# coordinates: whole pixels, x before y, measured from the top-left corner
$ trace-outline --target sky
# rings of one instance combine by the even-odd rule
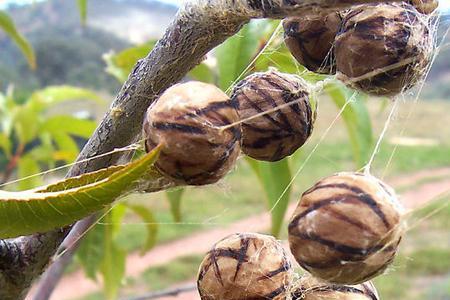
[[[40,0],[0,0],[0,8],[4,7],[5,5],[10,3],[23,4],[27,4],[32,3],[38,1],[42,1]],[[450,10],[450,0],[440,0],[440,8],[444,11]],[[177,5],[183,2],[185,0],[159,0],[157,1],[168,3]]]

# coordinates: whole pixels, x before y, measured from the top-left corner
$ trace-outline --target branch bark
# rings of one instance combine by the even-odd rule
[[[328,11],[346,8],[352,5],[370,2],[385,2],[381,0],[199,0],[189,2],[181,9],[163,37],[148,56],[138,62],[107,113],[93,135],[79,155],[78,160],[86,159],[132,143],[140,133],[143,117],[147,108],[161,92],[182,79],[188,71],[198,64],[209,51],[237,32],[242,26],[253,18],[279,18],[316,11]],[[16,300],[24,298],[33,280],[41,274],[68,233],[71,228],[65,228],[50,232],[12,239],[0,240],[0,300]],[[68,177],[100,169],[116,163],[121,155],[112,155],[91,160],[76,165],[67,173]]]

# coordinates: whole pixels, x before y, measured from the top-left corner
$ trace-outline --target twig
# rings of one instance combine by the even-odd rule
[[[196,284],[189,284],[177,288],[173,288],[155,292],[150,292],[146,294],[136,297],[124,299],[122,300],[144,300],[157,299],[162,297],[171,296],[176,296],[182,293],[188,292],[196,290]]]
[[[183,78],[192,68],[198,64],[209,51],[237,32],[246,23],[253,18],[278,18],[314,11],[328,11],[346,8],[352,5],[370,2],[384,2],[380,0],[357,0],[353,1],[331,0],[198,0],[186,3],[184,8],[180,9],[174,21],[149,55],[138,62],[113,103],[110,111],[106,115],[80,154],[78,160],[86,159],[131,144],[140,133],[142,121],[146,109],[160,93]],[[32,281],[41,274],[71,228],[65,228],[46,233],[6,240],[0,240],[0,300],[19,300],[24,298]],[[69,177],[100,169],[116,163],[121,154],[117,154],[88,161],[74,166],[67,175]]]

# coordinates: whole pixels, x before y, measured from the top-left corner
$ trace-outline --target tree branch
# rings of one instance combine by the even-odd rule
[[[371,2],[384,2],[380,0],[214,0],[198,0],[186,3],[184,8],[180,9],[174,21],[149,55],[138,62],[107,113],[79,156],[78,160],[86,159],[132,143],[140,133],[143,117],[147,108],[161,92],[182,79],[188,71],[198,64],[209,51],[237,32],[246,23],[251,19],[264,17],[281,19],[286,16],[315,11],[327,11],[345,8],[355,4]],[[69,227],[46,233],[0,241],[0,300],[14,300],[23,299],[33,280],[40,275],[69,231]],[[74,176],[103,168],[116,163],[120,156],[117,154],[77,164],[68,172],[67,176]]]

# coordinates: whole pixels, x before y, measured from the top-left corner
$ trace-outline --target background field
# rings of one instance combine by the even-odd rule
[[[370,171],[394,187],[407,208],[408,230],[402,243],[399,255],[387,273],[374,280],[383,300],[414,299],[450,300],[450,59],[449,38],[444,35],[450,20],[449,15],[443,15],[438,34],[444,45],[418,98],[414,98],[418,91],[397,99],[397,107]],[[34,72],[29,70],[23,57],[7,37],[0,32],[0,91],[4,91],[14,85],[18,101],[23,101],[35,89],[62,83],[93,89],[107,99],[113,99],[120,85],[113,77],[105,72],[104,54],[123,49],[159,37],[176,12],[176,8],[155,1],[135,0],[124,1],[108,0],[90,0],[86,27],[81,27],[75,1],[53,0],[26,6],[11,6],[8,10],[21,31],[31,42],[36,51],[38,67]],[[230,232],[241,231],[270,232],[270,220],[267,214],[268,204],[263,190],[243,156],[233,171],[220,183],[202,188],[187,188],[181,204],[182,222],[174,222],[165,193],[131,195],[119,201],[145,206],[156,213],[154,224],[158,229],[156,247],[141,257],[140,250],[145,241],[149,224],[132,214],[127,214],[121,224],[111,224],[100,221],[98,227],[112,226],[121,227],[116,243],[129,252],[126,275],[120,294],[121,299],[127,300],[149,292],[193,284],[204,253],[214,242]],[[330,127],[339,112],[330,98],[320,95],[318,117],[312,137],[304,147],[294,154],[291,164],[293,172],[300,170],[293,184],[290,211],[294,208],[302,192],[322,177],[339,171],[356,170],[346,127],[340,118]],[[76,259],[70,266],[53,296],[52,300],[103,300],[101,277],[96,281],[87,279]],[[376,140],[380,136],[394,102],[384,99],[372,98],[367,101]],[[92,119],[100,119],[110,102],[97,106],[77,103],[69,107],[56,107],[72,114],[86,110]],[[192,291],[168,299],[198,299],[197,293]],[[65,175],[65,169],[45,177],[48,182]],[[287,228],[285,223],[280,238],[286,245]],[[4,168],[7,163],[1,156],[0,167]]]

